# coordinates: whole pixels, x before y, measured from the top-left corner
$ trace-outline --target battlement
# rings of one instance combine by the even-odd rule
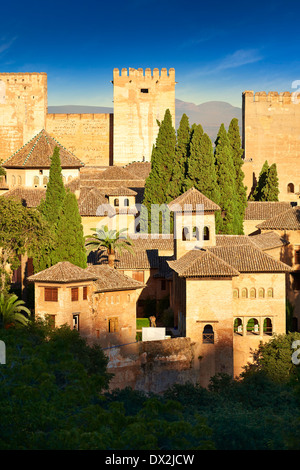
[[[143,79],[150,79],[155,80],[166,79],[171,81],[175,81],[175,68],[170,68],[168,73],[167,68],[162,68],[160,72],[158,68],[154,68],[152,73],[151,68],[146,68],[145,70],[141,68],[138,69],[130,68],[127,71],[127,68],[122,68],[120,73],[119,69],[115,68],[113,71],[113,76],[114,80],[119,78],[123,78],[127,77],[128,79],[137,78],[140,80]]]
[[[47,74],[43,72],[39,73],[1,73],[0,71],[0,80],[10,84],[21,84],[25,82],[37,83],[41,81],[47,81]]]
[[[249,103],[254,102],[254,103],[259,102],[277,103],[282,104],[296,104],[300,103],[300,100],[297,93],[293,92],[292,93],[287,91],[279,93],[275,91],[271,91],[267,93],[264,91],[254,93],[253,91],[247,91],[249,90],[243,92],[243,100]]]

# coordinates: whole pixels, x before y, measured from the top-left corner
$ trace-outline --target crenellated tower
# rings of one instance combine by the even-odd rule
[[[151,157],[152,148],[155,143],[158,132],[158,126],[157,122],[163,119],[166,109],[170,110],[175,128],[175,71],[172,67],[168,72],[166,68],[160,70],[156,68],[152,71],[148,68],[144,70],[140,68],[138,69],[131,68],[128,70],[123,68],[120,73],[119,69],[114,69],[113,74],[114,104],[114,146],[113,156],[114,165],[124,165],[134,161],[150,161]]]
[[[245,183],[250,194],[252,188],[257,182],[261,168],[267,159],[269,165],[276,163],[279,181],[279,200],[299,203],[300,183],[300,167],[299,163],[300,155],[300,93],[280,92],[272,91],[268,93],[262,92],[244,91],[243,96],[243,147],[245,151],[245,163],[243,169],[245,176]]]
[[[46,73],[0,73],[0,159],[6,159],[10,156],[45,127],[47,111],[47,77]]]

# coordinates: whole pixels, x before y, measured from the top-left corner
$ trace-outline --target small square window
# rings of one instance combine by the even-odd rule
[[[141,88],[141,93],[149,93],[149,89],[143,88],[142,90]]]
[[[58,300],[58,288],[45,288],[44,295],[44,300],[46,301],[50,301],[57,302]]]

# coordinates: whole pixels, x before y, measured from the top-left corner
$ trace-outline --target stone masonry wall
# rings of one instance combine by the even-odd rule
[[[108,166],[112,164],[113,152],[113,114],[47,114],[46,125],[47,132],[69,150],[87,166]]]
[[[176,383],[184,383],[188,382],[197,383],[199,380],[199,371],[194,368],[194,355],[193,350],[194,346],[189,338],[172,338],[159,341],[140,342],[130,345],[104,350],[109,359],[108,372],[115,374],[110,383],[110,389],[119,388],[121,389],[129,386],[136,390],[140,390],[146,392],[161,393]]]
[[[295,201],[299,200],[299,195],[295,194],[300,191],[300,167],[299,163],[300,153],[300,100],[288,92],[281,93],[273,92],[261,92],[245,91],[243,94],[243,144],[245,151],[245,162],[243,169],[245,176],[245,182],[249,193],[255,181],[258,177],[265,160],[267,160],[269,164],[276,163],[278,172],[280,193],[279,200],[284,201]],[[288,192],[287,187],[291,182],[294,186],[294,193]]]
[[[0,159],[5,160],[37,134],[45,127],[47,108],[47,75],[44,73],[0,73]]]

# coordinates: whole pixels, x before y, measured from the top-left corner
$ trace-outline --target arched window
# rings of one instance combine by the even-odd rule
[[[190,236],[189,229],[188,227],[184,227],[182,231],[182,240],[185,241],[190,240]]]
[[[199,231],[198,227],[193,227],[193,230],[192,235],[193,239],[199,240]]]
[[[258,297],[260,298],[264,298],[265,296],[265,292],[264,288],[259,288],[258,293]]]
[[[234,333],[237,334],[242,334],[242,330],[243,326],[242,323],[242,319],[240,318],[236,318],[234,321]]]
[[[267,296],[268,298],[272,298],[274,295],[274,293],[273,288],[268,288],[267,292]]]
[[[250,291],[250,298],[256,298],[256,289],[255,288],[251,288]]]
[[[208,344],[214,344],[214,333],[213,328],[209,323],[207,326],[206,324],[203,330],[203,343]]]
[[[247,288],[243,288],[241,292],[241,297],[244,298],[248,298],[248,293]]]
[[[247,326],[247,334],[259,334],[259,327],[258,320],[254,318],[252,318],[248,321]]]
[[[208,240],[210,239],[210,235],[209,228],[208,226],[205,226],[203,230],[203,240]]]
[[[69,176],[68,177],[68,182],[72,181],[72,179],[73,179],[71,175]]]
[[[270,318],[265,318],[263,326],[263,331],[265,335],[272,335],[272,322]]]
[[[126,198],[124,200],[124,205],[125,207],[129,207],[129,200],[130,199]]]
[[[117,198],[115,199],[114,200],[114,205],[115,207],[119,207],[119,199]]]
[[[290,193],[294,193],[294,185],[293,183],[289,183],[287,186],[287,192]]]
[[[236,287],[234,290],[233,288],[233,298],[239,298],[239,291]]]
[[[63,183],[65,186],[66,182],[66,177],[64,176],[62,176]]]
[[[46,186],[47,186],[49,178],[46,176],[44,176],[43,179],[43,185]]]
[[[16,184],[16,179],[15,175],[12,175],[12,186],[15,186]]]
[[[39,177],[38,176],[34,176],[33,182],[34,186],[39,186]]]
[[[18,185],[21,186],[22,184],[22,178],[19,174],[18,179]]]

